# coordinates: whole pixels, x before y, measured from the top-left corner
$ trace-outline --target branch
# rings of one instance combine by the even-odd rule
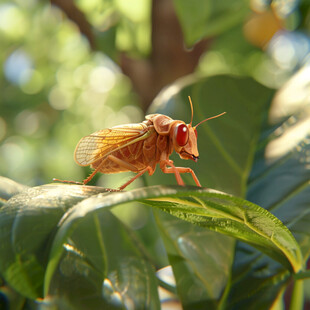
[[[148,60],[144,60],[130,59],[127,55],[123,54],[121,58],[121,66],[125,74],[128,75],[132,82],[135,90],[139,95],[141,99],[143,107],[145,111],[154,98],[162,88],[174,82],[176,79],[194,72],[200,57],[205,50],[210,41],[205,40],[198,43],[190,50],[185,48],[182,31],[174,9],[173,0],[153,0],[152,7],[152,52]]]
[[[51,4],[56,6],[60,8],[67,16],[67,17],[75,23],[78,27],[81,33],[85,35],[88,40],[90,45],[93,50],[95,49],[95,41],[91,26],[89,22],[87,20],[83,12],[79,10],[79,9],[75,4],[73,0],[50,0]]]

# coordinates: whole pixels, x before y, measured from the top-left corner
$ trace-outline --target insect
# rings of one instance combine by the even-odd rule
[[[157,163],[164,173],[174,173],[178,184],[185,186],[180,174],[185,173],[190,173],[197,186],[201,187],[199,180],[191,168],[181,167],[176,167],[169,158],[173,151],[176,151],[182,159],[190,159],[197,162],[199,156],[197,146],[197,132],[196,128],[202,123],[206,121],[221,116],[227,112],[224,112],[218,115],[205,119],[195,126],[192,126],[193,114],[193,106],[190,96],[188,96],[191,108],[191,122],[188,124],[180,120],[174,120],[166,115],[158,114],[153,114],[147,115],[142,123],[116,126],[109,129],[103,129],[81,139],[78,143],[75,150],[74,157],[76,163],[81,166],[91,166],[94,170],[89,177],[84,180],[82,184],[86,184],[99,172],[107,174],[129,171],[138,173],[118,189],[122,190],[147,171],[150,176],[154,174]]]

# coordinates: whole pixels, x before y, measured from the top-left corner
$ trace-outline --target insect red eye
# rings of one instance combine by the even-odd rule
[[[183,146],[187,143],[188,139],[188,129],[186,125],[184,124],[178,124],[176,128],[176,141],[179,146]]]
[[[194,130],[196,138],[197,140],[198,134],[196,128]]]

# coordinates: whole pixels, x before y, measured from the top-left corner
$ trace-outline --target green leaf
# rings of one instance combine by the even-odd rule
[[[96,187],[78,187],[80,186],[65,187],[61,184],[53,184],[28,189],[14,196],[1,208],[0,225],[1,229],[0,240],[0,273],[10,285],[22,295],[34,299],[43,296],[43,280],[48,257],[49,247],[49,243],[52,239],[59,220],[63,216],[64,212],[77,203],[85,198],[98,193],[107,191],[105,189]]]
[[[237,238],[250,244],[263,251],[287,268],[297,272],[302,268],[303,261],[299,247],[291,233],[280,221],[267,211],[245,200],[212,190],[200,188],[172,187],[157,186],[139,189],[128,192],[110,193],[108,195],[98,194],[107,190],[95,187],[61,184],[38,187],[14,196],[1,210],[1,225],[4,229],[1,238],[2,253],[7,253],[1,256],[1,270],[7,282],[15,289],[32,298],[41,296],[42,280],[45,273],[45,295],[50,297],[50,303],[61,308],[71,307],[84,309],[88,299],[92,296],[88,304],[90,309],[109,304],[115,307],[126,307],[130,301],[137,305],[145,305],[146,309],[158,309],[157,282],[151,262],[143,247],[131,231],[127,228],[108,211],[111,207],[133,201],[138,201],[167,212],[176,217],[194,224]],[[189,250],[195,243],[196,234],[186,236],[182,231],[177,243],[185,259],[189,261],[200,252]],[[228,268],[224,277],[208,292],[211,300],[218,296],[228,276]],[[204,253],[200,255],[191,268],[199,267],[198,263],[203,261]],[[186,296],[182,296],[189,305],[193,304]],[[22,234],[24,230],[32,232],[28,235]],[[228,249],[221,249],[222,254]],[[205,276],[209,273],[204,269]],[[227,263],[225,257],[222,262]],[[104,289],[102,296],[102,282]]]
[[[28,187],[24,185],[18,183],[10,179],[0,176],[0,200],[1,198],[3,203],[10,198],[18,193],[28,189]],[[1,200],[0,202],[1,204]]]
[[[217,1],[207,0],[203,1],[195,0],[190,1],[182,0],[174,0],[175,9],[181,24],[183,31],[186,43],[190,46],[197,42],[199,40],[206,37],[209,38],[218,35],[234,26],[243,22],[246,15],[249,11],[248,3],[243,0],[227,1]]]
[[[49,266],[46,282],[48,284],[58,262],[63,250],[62,245],[78,224],[83,220],[85,216],[103,209],[128,202],[137,200],[165,211],[187,221],[237,238],[253,245],[266,252],[286,266],[290,265],[295,272],[299,271],[302,267],[302,258],[299,247],[294,238],[286,227],[277,219],[272,214],[256,205],[239,198],[234,197],[219,192],[206,189],[195,189],[191,190],[187,188],[154,186],[156,187],[144,188],[135,190],[128,192],[116,193],[103,197],[93,197],[85,200],[73,208],[66,214],[62,223],[62,228],[57,231],[51,254],[53,258]]]
[[[309,200],[310,194],[310,186],[309,181],[310,177],[308,164],[310,148],[309,141],[309,104],[307,100],[309,93],[307,86],[309,82],[309,70],[307,66],[295,75],[275,96],[269,112],[269,118],[264,121],[259,142],[257,146],[251,173],[248,182],[248,189],[247,198],[265,208],[275,215],[290,229],[300,246],[305,261],[309,259],[310,249]],[[239,291],[241,299],[251,295],[251,299],[247,298],[247,305],[260,306],[257,302],[263,300],[262,296],[252,293],[258,290],[253,284],[259,282],[258,270],[265,269],[270,277],[277,277],[277,272],[273,262],[256,251],[242,244],[238,244],[236,253],[237,257],[243,257],[244,265],[241,260],[235,260],[236,273],[233,277],[235,287],[241,287],[245,288]],[[229,298],[233,300],[236,295],[233,289]],[[273,290],[272,286],[268,287]],[[241,274],[240,270],[244,270]]]
[[[83,218],[73,218],[72,216],[82,206],[78,205],[70,216],[70,220],[60,227],[58,235],[69,233],[67,241],[61,246],[62,256],[48,286],[48,299],[62,309],[69,306],[73,309],[126,309],[130,307],[142,309],[160,309],[157,288],[157,281],[153,267],[139,250],[141,246],[137,240],[127,228],[108,210],[101,210],[101,212],[87,212]],[[56,258],[51,256],[51,262]],[[59,241],[56,236],[55,242]]]
[[[189,193],[184,194],[184,199],[181,191],[178,191],[178,195],[156,198],[147,203],[182,219],[201,226],[232,236],[256,247],[270,256],[287,266],[287,261],[290,263],[295,273],[301,270],[303,266],[302,256],[298,245],[292,234],[279,220],[266,210],[245,200],[209,190],[203,191],[197,191],[193,196]]]
[[[157,218],[157,223],[162,235],[167,253],[174,272],[178,294],[184,309],[202,308],[215,309],[218,307],[218,302],[229,280],[231,267],[233,259],[235,240],[231,238],[178,219],[171,215],[159,211],[156,212]]]

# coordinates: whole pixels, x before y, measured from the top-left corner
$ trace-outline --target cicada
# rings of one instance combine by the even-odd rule
[[[75,162],[81,166],[91,166],[94,170],[89,177],[84,180],[82,184],[87,184],[94,176],[98,172],[109,174],[131,171],[137,174],[118,189],[122,190],[147,171],[150,176],[154,174],[157,164],[164,173],[173,173],[178,184],[184,186],[181,174],[186,173],[190,173],[197,186],[202,187],[192,168],[182,167],[176,167],[169,158],[173,151],[179,154],[180,158],[197,162],[199,155],[197,145],[197,126],[206,121],[221,116],[227,112],[224,112],[220,114],[206,119],[195,126],[192,126],[193,114],[193,104],[189,95],[189,100],[191,107],[191,122],[188,124],[180,120],[174,120],[166,115],[158,114],[153,114],[147,115],[142,123],[122,125],[98,131],[90,135],[83,137],[78,143],[75,150],[74,155]]]

